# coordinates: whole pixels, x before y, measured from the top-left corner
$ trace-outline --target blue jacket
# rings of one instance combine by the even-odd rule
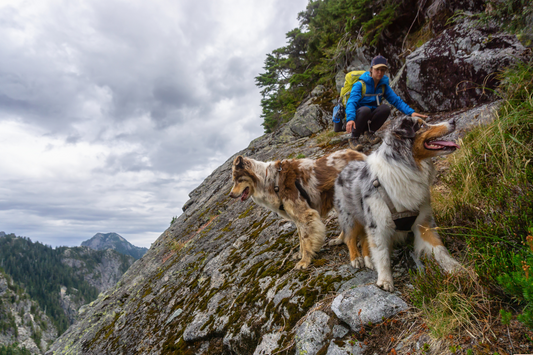
[[[386,75],[380,80],[376,89],[374,89],[374,80],[368,71],[361,75],[359,79],[366,83],[366,94],[370,94],[381,93],[383,89],[382,85],[385,84],[384,88],[385,90],[384,95],[380,97],[380,100],[385,99],[403,113],[410,116],[415,111],[398,96],[394,92],[389,85],[389,79]],[[351,93],[346,105],[346,120],[349,121],[355,120],[357,109],[363,106],[369,107],[373,109],[378,107],[375,96],[363,97],[361,100],[362,92],[362,85],[358,80],[352,87]]]

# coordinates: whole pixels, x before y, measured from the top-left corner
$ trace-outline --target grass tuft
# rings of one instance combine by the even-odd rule
[[[425,321],[433,336],[437,338],[442,338],[458,334],[462,331],[478,336],[483,334],[485,324],[493,322],[490,313],[490,303],[484,289],[472,268],[467,268],[460,272],[451,274],[444,272],[433,258],[424,260],[426,267],[425,272],[411,272],[411,278],[414,288],[410,293],[411,302],[420,310]]]

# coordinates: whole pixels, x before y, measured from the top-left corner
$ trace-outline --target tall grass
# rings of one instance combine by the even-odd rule
[[[530,62],[519,64],[504,71],[500,76],[501,84],[498,91],[503,100],[493,122],[476,128],[463,139],[460,150],[449,158],[450,166],[443,183],[446,188],[433,191],[435,218],[443,236],[450,242],[455,243],[467,264],[472,266],[479,278],[464,274],[451,279],[434,271],[427,274],[413,274],[412,279],[415,289],[412,294],[413,303],[421,310],[430,325],[435,314],[446,320],[445,324],[435,325],[434,333],[438,336],[443,336],[461,328],[475,325],[479,316],[483,316],[482,309],[476,306],[480,302],[479,297],[490,299],[479,285],[491,291],[494,297],[523,308],[518,319],[533,328],[533,322],[525,320],[533,314],[533,275],[529,277],[529,270],[533,263],[533,251],[530,247],[531,236],[526,239],[533,226],[533,66]],[[473,283],[465,283],[464,278],[471,279]]]
[[[466,243],[470,260],[475,261],[476,269],[494,282],[496,272],[504,270],[510,263],[513,253],[521,249],[529,228],[533,226],[533,68],[530,63],[521,63],[501,74],[501,85],[499,91],[504,100],[493,122],[488,125],[478,127],[465,137],[461,144],[462,149],[450,157],[450,169],[444,181],[448,189],[445,193],[436,193],[434,198],[438,201],[435,216],[440,225],[453,226],[443,234],[457,237]]]

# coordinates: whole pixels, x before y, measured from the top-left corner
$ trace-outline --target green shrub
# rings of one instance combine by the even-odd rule
[[[516,298],[519,303],[524,306],[522,313],[516,318],[525,324],[530,328],[533,329],[533,275],[531,275],[530,276],[530,270],[533,265],[533,235],[533,228],[530,228],[530,235],[527,236],[524,248],[522,252],[513,255],[512,262],[513,270],[497,277],[498,282],[502,285],[505,290]],[[531,272],[533,274],[533,269]]]

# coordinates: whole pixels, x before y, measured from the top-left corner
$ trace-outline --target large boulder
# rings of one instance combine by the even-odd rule
[[[337,296],[330,307],[338,318],[350,326],[353,331],[357,332],[365,325],[369,323],[377,323],[382,322],[384,318],[389,318],[400,312],[408,309],[408,305],[400,298],[397,295],[386,292],[374,285],[362,286],[344,292]]]
[[[319,105],[314,103],[314,100],[311,98],[300,105],[292,119],[272,135],[272,138],[278,143],[284,143],[309,136],[327,129],[330,124],[331,118]],[[313,92],[317,95],[321,92],[321,88],[317,87]]]
[[[497,73],[529,52],[519,41],[516,36],[498,32],[496,26],[477,27],[474,21],[467,20],[445,31],[439,36],[427,42],[407,57],[406,62],[399,79],[395,84],[394,90],[403,97],[404,101],[417,106],[426,112],[447,111],[467,107],[494,100],[493,89],[498,85]]]

